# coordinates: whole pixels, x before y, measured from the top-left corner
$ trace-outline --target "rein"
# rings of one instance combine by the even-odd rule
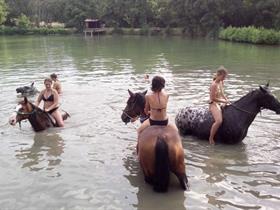
[[[238,110],[251,115],[255,115],[259,113],[260,111],[261,113],[261,109],[256,113],[255,113],[248,111],[236,106],[237,105],[231,104],[229,105],[231,105]]]

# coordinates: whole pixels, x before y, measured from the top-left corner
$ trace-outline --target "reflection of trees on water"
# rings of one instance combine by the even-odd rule
[[[36,133],[34,137],[34,142],[32,146],[26,148],[22,148],[16,151],[17,152],[16,157],[19,159],[24,161],[22,168],[28,168],[32,171],[38,171],[44,169],[51,170],[56,166],[60,164],[61,160],[60,156],[63,152],[64,144],[63,140],[58,134],[54,133],[46,133],[42,132],[40,133]]]
[[[169,191],[166,193],[157,193],[153,191],[153,187],[145,182],[141,167],[140,167],[134,147],[128,149],[132,150],[131,153],[124,158],[124,164],[125,168],[129,171],[129,175],[125,176],[129,181],[132,186],[138,188],[137,197],[138,203],[132,205],[138,210],[156,209],[165,210],[170,210],[174,209],[179,210],[185,210],[184,203],[185,200],[184,191],[182,191],[178,182],[177,178],[172,176],[169,187]]]

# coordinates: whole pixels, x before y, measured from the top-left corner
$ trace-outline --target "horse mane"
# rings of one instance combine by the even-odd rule
[[[137,99],[142,109],[143,108],[144,109],[146,101],[145,99],[145,95],[143,93],[140,92],[136,93],[135,94],[136,101]]]
[[[47,112],[46,112],[39,107],[35,106],[33,103],[29,102],[33,109],[35,110],[34,113],[31,114],[28,118],[31,124],[35,131],[39,131],[42,130],[41,125],[42,127],[41,121],[36,120],[36,112],[38,117],[45,117],[54,127],[55,125],[50,117]],[[37,122],[39,123],[36,123]]]
[[[239,102],[248,97],[248,96],[252,96],[257,93],[255,92],[258,92],[258,89],[254,89],[256,90],[253,90],[248,93],[244,95],[236,101],[235,100],[234,104]]]

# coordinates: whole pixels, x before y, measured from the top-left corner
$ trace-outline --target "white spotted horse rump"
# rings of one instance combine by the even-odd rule
[[[181,134],[188,135],[194,135],[200,138],[208,138],[210,129],[212,124],[213,124],[213,118],[211,113],[210,113],[208,108],[198,107],[186,107],[184,108],[179,110],[178,114],[176,115],[175,122]]]

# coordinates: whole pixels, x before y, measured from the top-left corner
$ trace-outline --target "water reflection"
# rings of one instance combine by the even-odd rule
[[[31,170],[32,171],[39,171],[44,169],[47,170],[51,170],[61,163],[61,157],[60,157],[63,152],[64,146],[64,142],[62,138],[56,133],[52,133],[41,132],[34,134],[34,141],[31,147],[22,148],[16,151],[17,152],[16,157],[19,159],[24,161],[22,168],[27,168]]]
[[[129,181],[132,186],[138,189],[137,193],[137,198],[138,202],[132,206],[137,207],[137,210],[157,209],[166,210],[174,209],[179,210],[184,210],[186,209],[184,205],[185,200],[184,191],[180,187],[179,183],[176,177],[172,175],[171,178],[168,193],[158,193],[154,192],[152,186],[146,183],[145,183],[143,174],[140,166],[138,160],[135,149],[135,145],[130,147],[131,153],[124,160],[124,164],[125,168],[129,171],[129,175],[124,175]]]

